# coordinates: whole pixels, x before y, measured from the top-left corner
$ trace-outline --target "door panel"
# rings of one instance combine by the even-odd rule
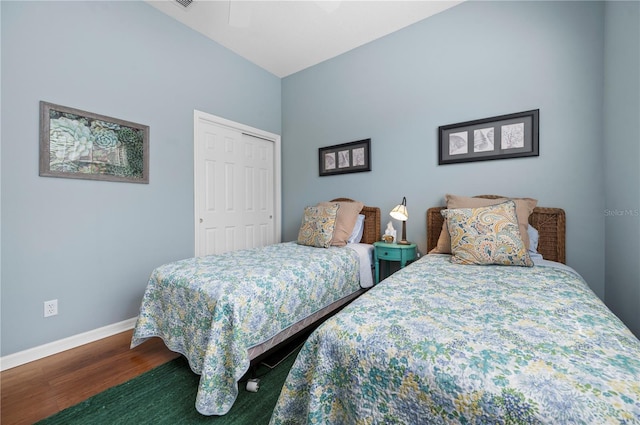
[[[227,251],[262,246],[276,242],[274,204],[276,181],[276,175],[274,170],[276,150],[274,141],[243,133],[237,129],[215,123],[205,119],[196,119],[195,131],[196,139],[195,145],[196,157],[194,161],[195,171],[196,247],[196,255],[218,254]]]

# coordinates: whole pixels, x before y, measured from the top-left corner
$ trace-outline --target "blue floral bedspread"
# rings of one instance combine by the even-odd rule
[[[326,322],[311,335],[299,355],[288,377],[271,420],[271,424],[633,424],[640,424],[640,342],[598,298],[578,275],[566,268],[455,265],[444,255],[429,255],[392,275]]]
[[[219,255],[187,259],[160,266],[153,271],[143,298],[131,344],[133,348],[149,337],[160,336],[170,349],[186,356],[193,371],[201,375],[195,409],[205,415],[221,415],[228,412],[238,395],[237,382],[249,368],[248,348],[267,340],[282,330],[331,303],[359,289],[359,259],[355,251],[347,248],[315,248],[288,242],[260,248],[230,252]]]

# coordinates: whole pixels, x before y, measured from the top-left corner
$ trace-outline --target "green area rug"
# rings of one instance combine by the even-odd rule
[[[268,424],[270,418],[287,375],[300,348],[296,350],[272,370],[264,366],[260,366],[256,373],[261,376],[259,392],[254,393],[246,391],[244,382],[239,383],[239,395],[229,413],[223,416],[203,416],[195,410],[195,400],[200,376],[191,371],[185,358],[181,357],[143,374],[127,382],[107,390],[39,422],[37,424],[80,424],[84,425],[99,424],[185,424],[211,423],[221,425],[239,425]]]

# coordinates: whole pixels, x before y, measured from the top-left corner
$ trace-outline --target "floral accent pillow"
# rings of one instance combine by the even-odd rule
[[[358,216],[364,205],[364,204],[358,201],[348,202],[337,201],[335,202],[322,202],[317,204],[317,206],[330,206],[336,203],[339,207],[336,217],[336,221],[330,245],[334,246],[345,246],[353,230],[358,218]]]
[[[446,221],[451,240],[452,253],[451,262],[459,264],[472,264],[483,265],[494,264],[532,267],[534,264],[529,255],[520,234],[514,201],[510,200],[497,205],[475,208],[446,209],[441,212]]]
[[[329,248],[334,231],[337,213],[339,207],[338,203],[326,206],[311,206],[305,207],[301,226],[298,235],[297,243],[303,245],[316,247]]]
[[[529,217],[532,213],[537,204],[537,200],[530,198],[510,198],[506,197],[496,198],[468,197],[445,194],[446,207],[451,209],[466,208],[474,208],[483,207],[500,204],[508,200],[514,200],[516,207],[516,214],[518,221],[521,236],[526,247],[529,248],[530,243],[527,230]],[[451,254],[451,243],[446,221],[443,224],[439,238],[437,242],[437,246],[428,253],[432,253]]]

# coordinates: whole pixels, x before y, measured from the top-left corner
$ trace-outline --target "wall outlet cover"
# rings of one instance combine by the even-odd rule
[[[57,299],[55,300],[45,301],[44,304],[44,317],[48,317],[53,316],[58,314],[58,301]]]

